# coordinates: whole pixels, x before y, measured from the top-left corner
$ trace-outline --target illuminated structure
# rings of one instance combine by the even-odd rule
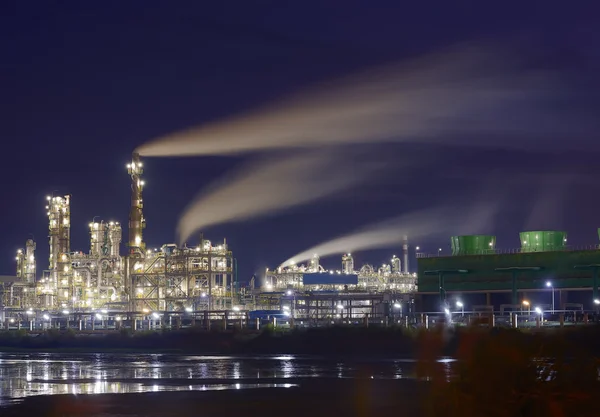
[[[46,208],[49,228],[49,258],[48,269],[43,271],[40,277],[36,277],[35,242],[31,239],[26,241],[26,249],[17,251],[16,262],[16,278],[2,281],[1,305],[6,309],[17,311],[50,311],[75,313],[97,310],[139,312],[207,310],[231,309],[233,301],[234,271],[234,260],[226,242],[213,246],[211,242],[202,238],[198,246],[181,248],[174,244],[166,244],[155,250],[146,250],[143,233],[146,224],[143,212],[143,166],[138,154],[134,153],[132,160],[127,166],[131,181],[131,203],[129,217],[127,256],[121,256],[122,227],[119,222],[93,219],[89,224],[90,244],[88,253],[71,250],[71,196],[48,196]]]
[[[16,278],[4,277],[0,287],[3,310],[23,317],[45,312],[57,315],[86,314],[94,318],[93,312],[106,311],[110,314],[125,313],[143,316],[165,313],[173,314],[208,311],[261,309],[266,305],[282,309],[291,296],[295,302],[291,304],[298,318],[360,317],[371,314],[381,314],[382,303],[389,303],[413,292],[415,288],[415,276],[407,273],[408,243],[404,238],[404,271],[400,257],[393,256],[390,263],[377,268],[367,264],[356,270],[352,254],[343,255],[341,270],[328,271],[321,265],[319,256],[315,254],[306,265],[296,265],[267,272],[258,289],[237,293],[236,262],[226,242],[213,244],[201,235],[197,245],[164,244],[156,249],[149,249],[144,239],[144,166],[138,154],[134,153],[127,167],[131,182],[131,200],[125,251],[121,251],[123,229],[119,222],[93,218],[89,225],[89,250],[85,252],[71,250],[71,196],[48,196],[46,208],[49,232],[49,267],[37,276],[35,255],[36,243],[28,239],[24,250],[18,250],[16,258]]]
[[[295,265],[285,268],[280,267],[272,271],[267,268],[263,289],[273,291],[290,289],[301,290],[317,290],[321,289],[354,291],[355,292],[381,292],[388,291],[396,293],[410,293],[416,291],[416,275],[404,272],[401,268],[401,260],[394,255],[390,264],[384,264],[376,270],[372,265],[366,264],[355,271],[353,256],[349,253],[342,256],[342,270],[325,270],[319,263],[319,257],[315,254],[308,265]],[[307,284],[304,279],[307,275],[316,273],[332,276],[357,276],[357,282],[340,283],[344,280],[330,278],[331,284],[327,284],[327,279],[323,279],[324,284],[317,285]]]

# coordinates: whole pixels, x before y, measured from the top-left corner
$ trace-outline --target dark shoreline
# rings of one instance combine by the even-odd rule
[[[408,330],[400,328],[363,328],[337,327],[276,331],[268,329],[261,332],[251,331],[206,331],[194,328],[175,331],[102,334],[96,335],[79,335],[73,332],[48,332],[35,337],[16,331],[0,333],[0,352],[112,353],[141,353],[224,355],[258,355],[281,354],[327,356],[377,355],[387,357],[416,358],[424,345],[433,343],[432,334],[436,337],[435,342],[441,350],[441,356],[454,356],[464,336],[476,332],[489,335],[509,335],[528,345],[539,346],[568,341],[571,346],[596,354],[600,353],[600,326],[589,325],[576,328],[552,328],[528,330],[475,328],[423,330]]]
[[[363,415],[396,414],[400,410],[416,417],[421,416],[422,408],[421,400],[426,390],[416,380],[375,380],[365,379],[315,379],[303,382],[290,379],[289,383],[300,383],[300,387],[282,388],[257,388],[236,390],[212,391],[160,392],[132,394],[62,395],[26,397],[22,402],[0,409],[0,414],[4,417],[14,417],[37,416],[41,417],[62,416],[93,416],[196,417],[200,415],[212,415],[222,417],[238,417],[243,414],[248,415],[283,415],[293,417],[298,416],[335,414],[357,415],[360,410]]]

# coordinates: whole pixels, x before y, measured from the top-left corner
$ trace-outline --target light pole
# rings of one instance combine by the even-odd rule
[[[296,298],[296,295],[294,291],[290,290],[287,290],[286,293],[287,296],[292,297],[292,301],[291,316],[293,318],[295,318]]]
[[[546,284],[547,287],[550,288],[551,288],[552,294],[552,313],[554,313],[555,307],[555,306],[554,288],[551,281],[547,281]]]
[[[528,313],[529,316],[531,312],[530,311],[530,305],[529,301],[525,300],[522,303],[523,305],[527,307]]]
[[[461,301],[457,301],[456,304],[457,307],[461,309],[461,316],[465,317],[464,316],[464,305]]]
[[[394,309],[399,310],[400,315],[398,317],[399,321],[398,319],[399,322],[402,317],[402,305],[399,303],[397,302],[393,304]]]
[[[535,311],[538,315],[538,326],[543,324],[543,312],[541,308],[539,307],[535,307]]]

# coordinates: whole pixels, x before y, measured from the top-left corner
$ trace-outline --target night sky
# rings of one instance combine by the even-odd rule
[[[111,2],[4,1],[0,6],[0,135],[3,147],[0,168],[4,194],[0,224],[0,274],[14,274],[14,254],[32,234],[38,243],[38,271],[47,267],[47,219],[44,210],[46,194],[72,194],[72,250],[89,251],[87,224],[95,217],[127,223],[130,187],[125,167],[134,148],[158,136],[247,111],[323,80],[330,80],[375,65],[403,60],[459,42],[486,39],[513,41],[525,38],[542,46],[545,58],[541,65],[562,68],[574,85],[589,93],[600,92],[597,81],[589,74],[599,74],[600,41],[597,11],[556,1],[496,2],[424,1],[290,1],[167,2],[147,1]],[[217,226],[204,231],[205,237],[216,242],[225,237],[238,260],[241,281],[313,245],[382,219],[455,199],[463,190],[497,192],[504,205],[500,216],[481,233],[497,234],[499,248],[513,248],[519,245],[518,232],[528,229],[560,229],[568,231],[571,245],[597,245],[600,141],[599,131],[590,129],[589,138],[598,143],[582,151],[527,151],[452,149],[441,146],[413,146],[410,151],[429,156],[431,163],[400,175],[391,174],[328,200],[251,221]],[[245,157],[146,158],[145,216],[147,220],[145,239],[149,248],[174,241],[178,216],[200,190],[242,162]],[[399,248],[357,253],[357,264],[386,262]],[[371,147],[364,152],[379,153],[389,166],[406,150],[402,146]],[[449,246],[449,238],[411,243],[431,252]],[[600,109],[590,98],[574,104],[597,119]],[[325,266],[338,267],[338,258],[324,259]]]

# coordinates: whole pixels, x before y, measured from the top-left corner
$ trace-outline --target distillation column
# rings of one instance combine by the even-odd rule
[[[352,257],[350,253],[346,254],[344,254],[342,258],[342,272],[346,274],[353,274],[354,272],[354,262]]]
[[[36,244],[33,239],[29,239],[26,241],[25,260],[25,266],[24,277],[23,277],[27,284],[35,285],[36,279],[36,271],[35,254]]]
[[[403,238],[403,264],[403,271],[405,274],[409,274],[408,257],[409,259],[408,250],[408,236],[405,235]]]
[[[120,253],[120,246],[122,238],[122,230],[121,226],[119,222],[109,222],[109,253],[111,257],[115,258],[119,257]]]
[[[320,256],[319,258],[318,254],[314,254],[311,260],[310,261],[310,270],[313,272],[318,272],[320,268]]]
[[[25,269],[26,265],[25,264],[25,254],[24,254],[22,249],[18,249],[16,259],[17,264],[16,269],[16,275],[18,279],[23,280],[25,279],[25,273],[26,275]]]
[[[394,254],[391,260],[392,270],[393,273],[402,273],[401,264],[400,258],[399,258],[395,255]]]
[[[143,230],[145,226],[145,220],[143,216],[143,204],[142,193],[144,182],[141,178],[143,171],[143,166],[138,153],[133,153],[131,163],[127,164],[128,173],[131,177],[131,199],[129,219],[128,240],[128,256],[125,263],[125,291],[129,298],[131,311],[135,309],[135,298],[136,294],[133,293],[136,283],[134,283],[135,277],[133,273],[138,262],[136,259],[145,258],[145,247],[143,239]],[[157,294],[158,297],[158,288],[156,288]]]
[[[49,260],[49,266],[50,272],[48,287],[49,291],[44,303],[48,308],[56,306],[54,300],[64,308],[71,301],[72,285],[72,281],[70,255],[70,196],[67,195],[63,197],[47,197],[48,203],[47,207],[49,220],[49,247],[50,251]]]
[[[143,171],[142,164],[138,153],[134,153],[131,163],[127,165],[128,171],[131,177],[131,203],[129,219],[129,255],[136,253],[143,255],[145,247],[143,240],[143,230],[145,227],[145,220],[143,216],[143,206],[142,193],[144,182],[141,178]]]

